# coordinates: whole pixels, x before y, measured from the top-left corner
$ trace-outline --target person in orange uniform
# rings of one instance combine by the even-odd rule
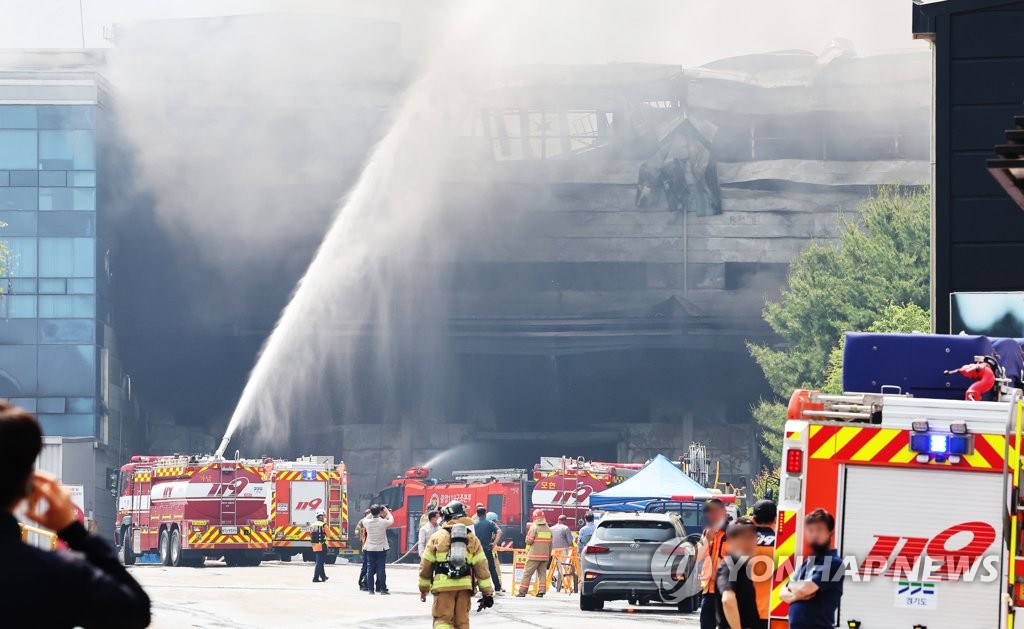
[[[700,616],[700,629],[715,629],[717,625],[716,609],[719,605],[720,594],[716,587],[715,578],[720,562],[727,552],[726,531],[729,519],[724,502],[718,498],[711,498],[705,502],[704,511],[707,524],[697,548],[697,558],[701,565],[700,579],[703,589],[703,594]]]
[[[547,570],[550,563],[552,551],[552,532],[548,525],[543,511],[538,509],[533,512],[533,520],[526,535],[527,560],[516,597],[525,597],[534,574],[538,576],[538,583],[537,598],[543,597],[546,592],[547,582]]]
[[[772,575],[774,568],[774,554],[776,535],[777,506],[772,500],[760,500],[754,504],[751,515],[756,528],[757,538],[757,544],[754,557],[750,564],[751,579],[754,581],[759,617],[761,621],[760,629],[766,629],[769,625],[769,618],[770,600],[772,588]]]

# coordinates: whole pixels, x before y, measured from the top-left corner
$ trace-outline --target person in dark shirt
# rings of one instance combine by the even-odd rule
[[[831,543],[835,522],[834,517],[822,508],[808,513],[804,523],[804,532],[811,554],[797,569],[780,593],[780,599],[789,604],[789,629],[831,629],[835,627],[836,614],[843,591],[843,580],[845,573],[843,562]]]
[[[758,612],[756,592],[750,573],[750,560],[756,551],[757,537],[756,525],[749,518],[741,517],[729,525],[726,533],[729,551],[719,564],[716,575],[716,591],[720,594],[716,599],[716,616],[718,629],[757,629],[762,626]]]
[[[88,533],[75,516],[70,496],[53,476],[33,470],[33,464],[42,447],[42,431],[31,413],[0,400],[0,557],[0,590],[6,603],[0,625],[12,629],[24,627],[130,629],[149,626],[151,616],[149,597],[119,562],[113,548],[103,540]],[[22,543],[19,524],[14,514],[27,499],[28,504],[25,516],[43,527],[54,531],[75,553],[53,553]]]
[[[500,572],[496,569],[498,565],[493,550],[494,545],[500,540],[502,532],[495,522],[497,518],[496,514],[488,513],[484,507],[478,507],[477,512],[477,521],[474,527],[474,532],[481,542],[482,548],[487,560],[488,566],[494,586],[495,592],[502,592],[502,587],[500,577]]]

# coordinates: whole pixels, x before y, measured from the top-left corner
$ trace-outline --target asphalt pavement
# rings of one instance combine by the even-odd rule
[[[294,627],[336,627],[376,629],[431,627],[430,604],[419,601],[415,565],[388,566],[389,596],[371,596],[357,589],[358,565],[340,564],[325,567],[330,581],[312,584],[313,566],[300,561],[290,563],[266,562],[258,567],[228,567],[219,562],[209,562],[202,568],[136,566],[129,569],[146,589],[153,602],[153,627],[160,629],[191,627],[240,629]],[[611,629],[642,626],[670,626],[695,627],[699,625],[695,614],[680,614],[674,607],[648,606],[629,607],[625,602],[609,603],[603,612],[583,612],[579,610],[578,596],[551,592],[544,599],[497,596],[494,608],[478,613],[472,611],[472,625],[491,629],[562,629],[573,626],[585,626]]]

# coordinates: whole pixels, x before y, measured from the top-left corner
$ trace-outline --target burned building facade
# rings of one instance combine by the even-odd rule
[[[860,202],[882,184],[921,186],[928,182],[930,70],[927,53],[860,57],[838,44],[821,56],[795,51],[727,59],[698,68],[624,64],[602,66],[509,68],[479,94],[479,112],[460,129],[462,157],[448,185],[462,197],[469,188],[475,209],[488,215],[490,239],[455,262],[452,329],[461,394],[443,419],[405,424],[397,441],[386,438],[395,427],[360,423],[343,426],[345,455],[355,475],[373,468],[383,448],[385,459],[419,465],[459,442],[479,445],[485,467],[524,466],[545,453],[641,462],[657,453],[680,456],[694,439],[707,444],[724,477],[736,483],[760,469],[756,433],[748,408],[769,390],[746,348],[747,341],[773,342],[760,316],[765,299],[777,296],[791,261],[808,243],[836,238],[839,213],[854,217]],[[386,478],[356,479],[372,485]]]

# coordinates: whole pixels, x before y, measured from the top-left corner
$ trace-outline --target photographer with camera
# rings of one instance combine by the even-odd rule
[[[367,558],[367,567],[366,584],[369,594],[374,595],[375,591],[385,595],[390,594],[386,584],[386,558],[389,545],[387,538],[387,530],[394,522],[394,517],[386,506],[378,505],[371,505],[370,510],[370,515],[362,521],[366,536],[363,551]]]
[[[435,594],[432,612],[434,629],[451,628],[465,629],[469,627],[469,616],[473,595],[478,587],[482,592],[477,611],[492,607],[494,591],[485,553],[480,541],[474,533],[473,521],[468,515],[464,504],[454,500],[440,511],[444,521],[441,529],[432,535],[421,558],[419,574],[419,586],[421,601],[425,602],[428,592]]]
[[[107,542],[92,534],[76,519],[71,497],[54,476],[32,469],[42,448],[43,438],[38,421],[28,412],[0,399],[0,559],[0,586],[5,602],[2,626],[14,629],[21,627],[95,627],[133,629],[150,625],[150,598],[120,563],[113,549]],[[75,553],[48,552],[22,542],[18,521],[14,514],[26,503],[25,517],[55,532]]]

